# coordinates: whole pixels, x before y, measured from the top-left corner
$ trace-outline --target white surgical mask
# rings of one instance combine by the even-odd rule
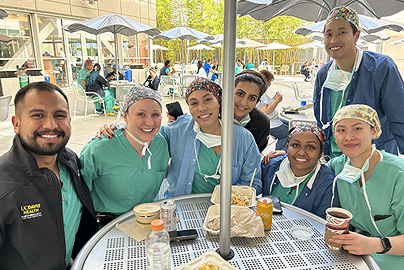
[[[363,173],[367,171],[369,167],[369,161],[376,149],[375,145],[373,144],[372,146],[372,150],[371,155],[367,158],[362,167],[363,168],[357,168],[349,164],[350,163],[350,159],[348,159],[344,166],[344,167],[340,174],[337,175],[337,177],[352,184],[354,182],[360,178],[362,174]]]
[[[287,157],[282,162],[278,171],[279,172],[276,172],[272,181],[270,189],[270,193],[272,193],[272,187],[276,176],[278,177],[279,181],[284,188],[289,188],[296,187],[296,193],[294,198],[291,204],[293,205],[297,198],[299,194],[299,186],[308,176],[312,171],[305,175],[304,176],[296,177],[293,172],[290,166],[290,163]],[[322,165],[318,162],[313,170],[315,170],[314,174],[312,175],[310,179],[307,183],[307,186],[311,189],[313,183],[321,166]]]
[[[149,154],[148,163],[148,169],[151,169],[151,159],[152,153],[148,147],[150,143],[151,142],[142,142],[142,141],[138,139],[127,130],[129,129],[126,129],[126,131],[132,139],[139,143],[143,145],[142,154],[142,156],[144,156],[146,152],[146,150],[148,151],[150,155]]]
[[[206,183],[207,182],[207,178],[220,179],[221,175],[221,157],[218,163],[218,165],[216,169],[215,174],[211,175],[206,175],[202,173],[199,163],[198,158],[198,154],[196,150],[196,144],[195,142],[197,139],[202,143],[208,148],[210,148],[221,145],[221,137],[222,136],[205,133],[202,132],[198,123],[195,120],[193,130],[197,133],[194,142],[194,148],[197,166],[198,166],[200,173],[204,175],[204,179]]]
[[[360,66],[363,55],[363,50],[357,47],[357,51],[352,73],[341,70],[336,70],[336,64],[335,59],[328,70],[327,77],[324,83],[320,92],[320,121],[323,130],[327,129],[330,125],[333,119],[325,123],[321,119],[323,115],[323,103],[324,105],[323,94],[324,88],[328,88],[337,91],[343,91],[342,96],[346,95],[345,94],[346,88],[349,84],[352,78],[354,72],[358,70],[359,66]],[[342,107],[343,99],[342,98],[337,110]]]
[[[197,133],[196,138],[208,148],[210,148],[221,145],[221,136],[219,135],[215,135],[202,132],[198,123],[195,120],[193,128],[196,133]]]
[[[344,91],[350,82],[352,78],[353,73],[342,70],[334,69],[329,72],[325,82],[324,81],[324,86],[335,91]]]

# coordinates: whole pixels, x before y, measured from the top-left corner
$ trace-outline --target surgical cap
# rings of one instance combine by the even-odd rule
[[[358,29],[359,29],[359,19],[358,15],[356,11],[349,7],[343,6],[339,6],[341,7],[336,7],[332,9],[327,18],[326,21],[325,25],[329,23],[331,21],[337,19],[342,19],[347,21],[351,23]]]
[[[326,141],[326,136],[322,129],[318,128],[317,126],[311,125],[296,125],[289,130],[289,134],[287,140],[287,142],[289,142],[292,136],[298,133],[305,132],[310,132],[317,136],[319,140],[323,146]]]
[[[209,92],[214,96],[215,96],[221,106],[222,94],[222,88],[217,84],[205,78],[197,78],[188,85],[186,93],[186,101],[188,104],[188,98],[191,93],[196,90],[204,90]]]
[[[159,93],[156,91],[142,85],[136,84],[135,84],[130,91],[126,94],[125,98],[121,107],[121,111],[123,114],[126,113],[131,105],[136,102],[143,99],[152,99],[156,101],[160,106],[162,109],[162,99]]]
[[[116,68],[116,64],[114,64],[113,63],[112,68]],[[121,68],[119,64],[118,65],[118,69],[120,69]]]
[[[380,121],[378,117],[377,112],[371,107],[366,105],[360,104],[354,104],[352,105],[348,105],[341,108],[337,111],[334,117],[333,122],[333,128],[335,128],[336,123],[344,119],[356,119],[361,120],[367,123],[372,127],[376,129],[377,134],[376,138],[380,137],[381,133],[382,133]]]

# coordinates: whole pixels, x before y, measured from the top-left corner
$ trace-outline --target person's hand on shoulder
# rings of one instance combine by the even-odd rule
[[[100,128],[96,133],[93,139],[96,137],[100,139],[102,134],[109,139],[111,139],[114,135],[113,129],[114,130],[116,129],[116,125],[113,123],[109,124],[105,124],[102,126]]]
[[[273,158],[286,154],[286,151],[284,150],[275,150],[270,152],[262,159],[262,163],[264,163],[264,165],[267,165],[270,161],[271,158]]]

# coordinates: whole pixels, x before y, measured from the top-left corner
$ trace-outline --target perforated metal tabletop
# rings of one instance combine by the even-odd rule
[[[283,215],[274,215],[272,228],[266,232],[265,237],[251,238],[245,238],[239,237],[231,238],[231,248],[235,251],[235,256],[229,263],[241,270],[264,269],[319,269],[323,270],[336,269],[346,270],[373,269],[378,269],[377,265],[370,256],[353,256],[344,251],[335,251],[328,249],[323,239],[324,229],[324,220],[303,210],[283,203]],[[72,269],[88,269],[119,270],[146,269],[146,260],[145,241],[138,242],[125,234],[115,227],[116,223],[122,223],[134,217],[132,213],[128,212],[106,226],[89,241],[77,257]],[[180,221],[177,225],[177,230],[195,228],[198,233],[198,239],[171,243],[171,258],[172,270],[198,257],[205,252],[215,250],[219,247],[219,236],[208,233],[201,228],[210,205],[210,194],[200,194],[198,195],[185,196],[176,198],[178,217]],[[311,240],[295,240],[290,233],[290,228],[295,225],[308,226],[315,232]]]

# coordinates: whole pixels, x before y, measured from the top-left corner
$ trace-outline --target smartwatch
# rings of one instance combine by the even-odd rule
[[[389,251],[391,248],[392,247],[390,242],[388,238],[384,237],[380,237],[379,235],[379,237],[381,240],[382,246],[383,244],[384,251],[380,252],[377,252],[377,254],[383,254]]]

